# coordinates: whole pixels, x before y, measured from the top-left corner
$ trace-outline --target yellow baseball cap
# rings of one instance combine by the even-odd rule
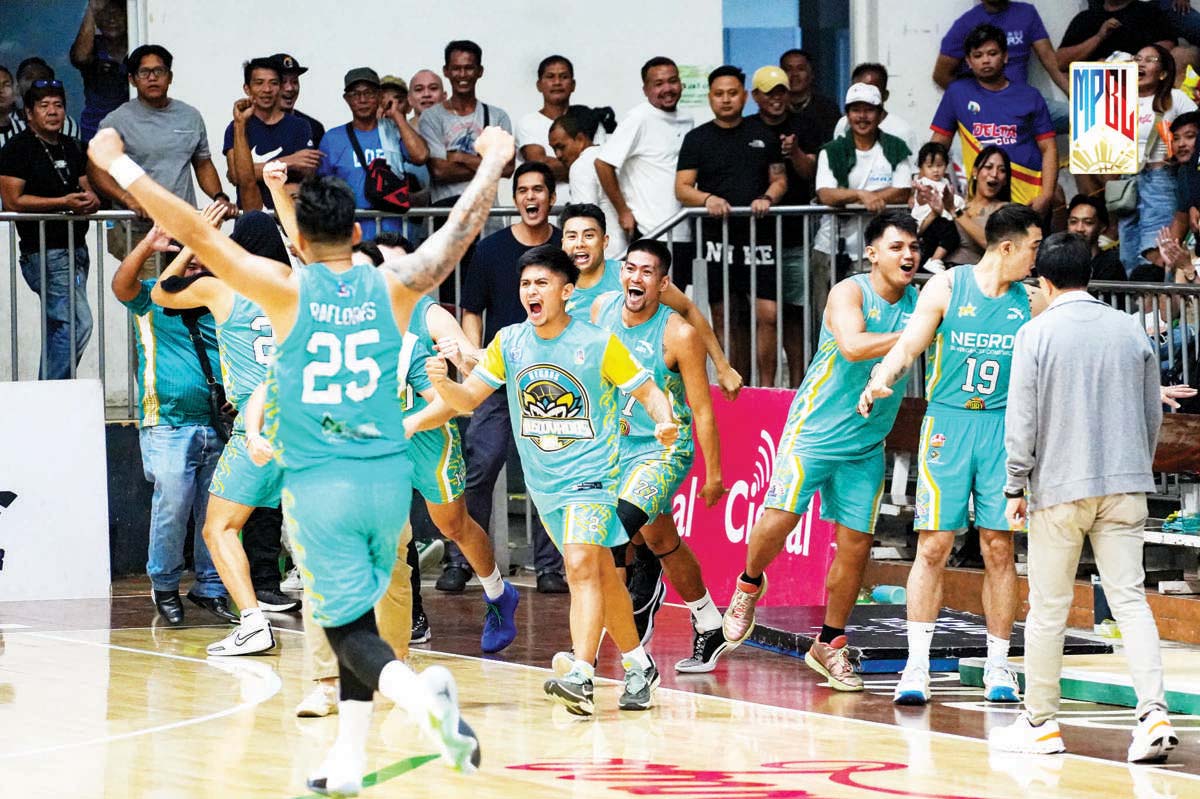
[[[394,75],[385,75],[380,79],[381,88],[386,88],[390,86],[397,88],[406,94],[408,91],[407,83],[404,79]]]
[[[767,93],[780,86],[788,89],[790,85],[787,74],[778,66],[768,65],[759,68],[754,74],[752,80],[752,89]]]

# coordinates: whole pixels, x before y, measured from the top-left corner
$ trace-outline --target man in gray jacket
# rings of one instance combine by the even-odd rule
[[[1008,520],[1018,530],[1028,518],[1030,610],[1026,630],[1026,711],[1010,726],[991,730],[990,743],[996,749],[1045,754],[1066,751],[1055,717],[1059,705],[1063,642],[1083,538],[1089,537],[1112,611],[1120,627],[1137,699],[1137,725],[1127,754],[1130,762],[1160,761],[1179,742],[1166,714],[1158,632],[1144,594],[1143,534],[1147,511],[1146,492],[1154,490],[1152,463],[1162,414],[1158,359],[1138,319],[1091,297],[1085,290],[1090,277],[1090,254],[1086,242],[1076,234],[1060,233],[1046,239],[1037,255],[1038,280],[1050,303],[1048,309],[1020,330],[1016,336],[1006,420]],[[1093,423],[1102,407],[1105,425]]]

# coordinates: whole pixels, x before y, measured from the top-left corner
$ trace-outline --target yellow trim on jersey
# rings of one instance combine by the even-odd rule
[[[141,343],[144,356],[143,377],[143,394],[141,401],[143,415],[142,426],[154,426],[158,424],[160,406],[156,390],[156,342],[153,331],[152,317],[153,311],[140,316],[136,316],[136,329]]]
[[[837,352],[836,342],[830,338],[828,351],[824,353],[818,352],[809,368],[809,374],[815,375],[813,381],[802,396],[800,404],[797,409],[794,423],[790,429],[785,429],[779,448],[780,453],[790,454],[808,416],[813,410],[819,389],[829,380],[833,373]],[[817,359],[824,357],[823,361]]]
[[[919,472],[928,491],[925,516],[928,520],[928,526],[921,529],[936,530],[941,530],[941,492],[928,467],[928,456],[935,418],[927,413],[923,420],[918,451],[918,466]]]
[[[942,375],[944,344],[944,333],[938,332],[935,339],[929,372],[926,379],[925,393],[927,398],[931,396]]]
[[[793,483],[790,489],[786,502],[786,508],[791,509],[794,513],[797,508],[798,499],[805,481],[805,472],[803,466],[803,461],[799,455],[794,455],[795,466]]]
[[[885,480],[881,480],[875,495],[872,501],[869,529],[864,532],[874,535],[876,529],[879,513],[880,504],[884,488]]]
[[[623,343],[614,335],[610,335],[601,362],[601,373],[603,377],[627,393],[649,378],[649,373],[641,366]]]
[[[480,379],[494,388],[498,388],[504,385],[506,380],[506,371],[501,340],[503,331],[499,331],[487,347],[482,361],[477,364],[473,373],[479,375]]]
[[[439,489],[441,496],[440,504],[448,504],[453,501],[451,496],[452,490],[449,467],[453,450],[453,437],[449,426],[454,422],[448,422],[440,428],[445,437],[441,456],[438,463],[437,469]]]

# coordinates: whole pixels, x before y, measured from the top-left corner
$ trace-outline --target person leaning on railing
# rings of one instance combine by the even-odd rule
[[[23,96],[29,125],[14,136],[0,152],[0,192],[5,210],[23,213],[51,213],[90,214],[100,207],[86,176],[86,156],[79,140],[62,133],[66,115],[66,96],[61,81],[39,79]],[[29,287],[40,296],[46,325],[39,379],[63,379],[72,377],[93,329],[86,289],[89,261],[86,239],[87,222],[18,222],[21,273]]]

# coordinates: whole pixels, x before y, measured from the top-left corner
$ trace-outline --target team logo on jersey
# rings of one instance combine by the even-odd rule
[[[1010,307],[1007,312],[1006,320],[1025,320],[1025,315],[1022,309],[1014,307]]]
[[[583,349],[580,348],[575,351],[574,356],[574,361],[576,365],[581,365],[585,363],[586,359],[586,355]]]
[[[984,400],[980,397],[976,396],[969,399],[965,402],[965,408],[969,410],[985,410],[986,406]]]
[[[976,307],[969,303],[958,307],[957,314],[959,318],[966,317],[976,317]]]
[[[945,434],[937,433],[930,438],[930,446],[936,448],[944,447],[945,441]]]
[[[623,417],[619,419],[618,427],[619,425],[619,434],[622,436],[628,436],[631,431],[631,427],[629,421]]]
[[[527,368],[517,375],[516,384],[519,392],[521,416],[520,435],[530,440],[543,452],[554,452],[564,449],[577,440],[589,440],[595,437],[591,419],[588,397],[581,384],[573,375],[552,364],[537,364]]]
[[[336,292],[336,296],[340,298],[348,298],[352,296],[353,290],[351,286],[339,280]]]
[[[976,101],[972,100],[967,103],[967,110],[971,113],[980,113],[981,109],[980,104]]]
[[[876,307],[872,307],[868,312],[867,316],[868,320],[879,320],[881,316],[880,310]]]

